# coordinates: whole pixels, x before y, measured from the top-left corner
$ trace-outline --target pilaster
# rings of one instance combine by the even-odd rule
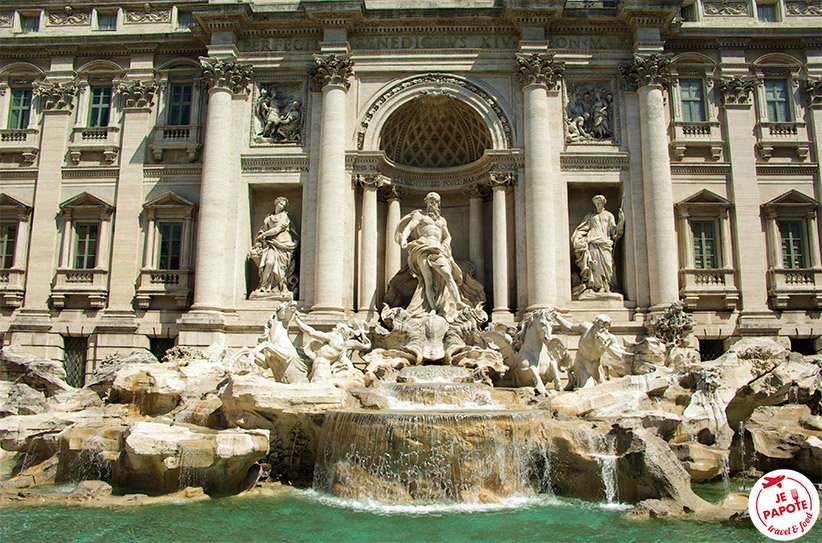
[[[401,199],[407,195],[407,189],[393,184],[385,186],[381,189],[382,195],[386,200],[388,204],[388,208],[386,216],[385,253],[385,280],[386,290],[390,281],[402,267],[401,248],[395,239],[395,234],[401,218]]]

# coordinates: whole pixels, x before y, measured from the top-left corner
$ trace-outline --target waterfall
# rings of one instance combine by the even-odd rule
[[[725,495],[726,497],[730,495],[731,490],[730,473],[730,468],[728,458],[723,456],[720,460],[719,463]]]
[[[318,490],[349,498],[367,498],[396,503],[460,502],[485,503],[508,497],[532,495],[550,485],[550,457],[540,425],[549,418],[546,413],[532,410],[487,412],[461,411],[438,412],[341,410],[328,412],[324,421],[315,468],[313,487]],[[538,470],[537,465],[549,469]]]
[[[388,401],[388,409],[404,411],[432,411],[471,410],[475,409],[488,410],[501,410],[506,409],[505,405],[495,397],[502,394],[479,383],[405,383],[401,384],[385,384],[380,389]]]
[[[82,440],[80,451],[76,463],[76,480],[94,480],[111,481],[111,463],[104,458],[104,452],[106,448],[106,441],[101,431]]]
[[[613,504],[618,502],[617,466],[616,443],[615,435],[600,436],[597,442],[597,452],[593,455],[596,459],[600,467],[600,474],[604,489],[606,499],[609,504]]]
[[[742,490],[745,491],[745,480],[746,462],[746,458],[745,435],[744,437],[745,430],[744,421],[740,421],[739,424],[740,453],[740,471],[742,478]]]
[[[193,448],[183,447],[180,449],[179,464],[179,488],[182,490],[188,487],[198,487],[205,488],[207,481],[207,477],[206,468],[202,466],[200,459],[202,453],[199,449]]]

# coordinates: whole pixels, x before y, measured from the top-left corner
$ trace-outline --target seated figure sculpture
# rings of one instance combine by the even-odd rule
[[[330,332],[323,332],[315,329],[304,322],[298,313],[294,318],[295,322],[304,335],[303,344],[303,349],[307,357],[312,360],[311,383],[326,380],[339,375],[356,376],[362,374],[353,365],[350,356],[353,351],[366,351],[371,348],[371,342],[367,335],[368,329],[364,322],[357,322],[353,327],[343,323],[338,323]]]
[[[576,355],[566,390],[572,390],[576,388],[590,387],[603,382],[601,367],[601,358],[606,352],[619,359],[628,353],[622,349],[616,336],[609,331],[611,323],[610,318],[605,314],[598,315],[593,322],[572,323],[552,310],[552,318],[567,330],[581,334]]]
[[[452,256],[451,249],[451,237],[445,218],[440,215],[440,197],[436,192],[432,192],[425,196],[426,209],[413,211],[401,219],[395,234],[395,239],[400,246],[408,251],[408,265],[411,272],[419,282],[407,310],[412,316],[420,316],[431,313],[443,316],[449,321],[453,321],[460,311],[469,307],[460,294],[459,286],[463,281],[463,274]]]
[[[592,200],[596,209],[595,213],[588,214],[576,228],[572,235],[571,240],[582,282],[583,291],[610,293],[614,272],[613,250],[614,245],[622,235],[624,230],[624,217],[621,207],[619,213],[619,217],[616,221],[613,215],[605,209],[606,199],[603,195],[595,195]]]

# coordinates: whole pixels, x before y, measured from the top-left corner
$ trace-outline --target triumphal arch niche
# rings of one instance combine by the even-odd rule
[[[363,116],[357,135],[357,157],[353,172],[362,188],[364,203],[370,190],[378,191],[387,206],[385,228],[385,258],[377,266],[383,299],[361,300],[360,310],[367,309],[362,302],[379,306],[380,302],[401,305],[407,302],[407,288],[403,293],[401,277],[391,282],[405,266],[400,248],[392,239],[400,218],[413,209],[425,207],[423,200],[430,191],[437,191],[441,198],[442,214],[450,225],[454,259],[483,286],[485,297],[493,300],[493,310],[507,315],[515,285],[508,278],[516,276],[508,254],[514,243],[514,227],[509,222],[514,216],[513,188],[518,177],[518,155],[515,150],[510,108],[498,99],[494,91],[481,83],[454,75],[431,73],[412,77],[391,83],[378,92]]]

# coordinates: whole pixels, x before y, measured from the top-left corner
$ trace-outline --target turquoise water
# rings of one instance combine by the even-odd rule
[[[509,508],[480,507],[456,509],[399,507],[389,508],[372,504],[321,496],[312,491],[287,491],[272,497],[252,496],[227,498],[169,505],[100,508],[37,506],[6,507],[0,510],[0,541],[7,543],[116,542],[120,543],[164,541],[169,543],[204,542],[324,542],[345,543],[368,542],[547,542],[646,543],[751,542],[770,541],[749,525],[702,523],[679,520],[628,521],[621,518],[625,510],[577,500],[548,497],[512,503]],[[822,529],[817,526],[799,542],[822,541]]]

